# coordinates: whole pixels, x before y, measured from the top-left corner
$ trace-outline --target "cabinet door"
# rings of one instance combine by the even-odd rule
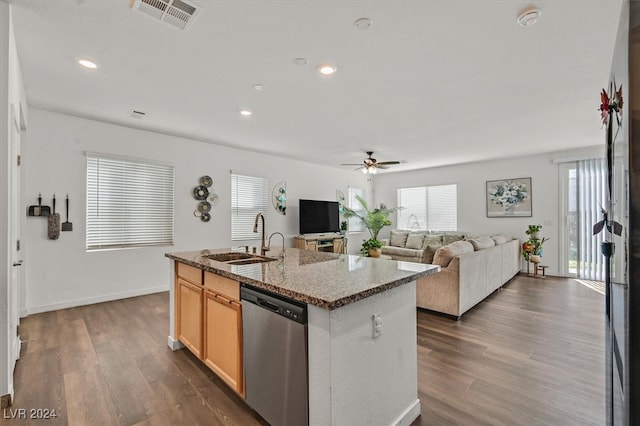
[[[202,351],[202,322],[203,317],[202,313],[203,305],[203,288],[182,279],[178,278],[176,285],[176,317],[176,334],[179,341],[180,341],[197,356],[201,359]]]
[[[333,252],[336,253],[344,253],[344,239],[340,238],[337,238],[333,240]]]
[[[205,329],[204,362],[221,378],[240,395],[244,395],[243,371],[242,366],[242,325],[241,304],[211,291],[205,291]]]
[[[306,250],[311,251],[317,251],[318,249],[316,240],[312,240],[314,241],[306,241]]]

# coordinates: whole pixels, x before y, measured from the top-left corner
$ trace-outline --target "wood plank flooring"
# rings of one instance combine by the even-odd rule
[[[422,415],[413,425],[604,425],[604,321],[603,296],[573,280],[549,278],[542,280],[519,276],[457,321],[418,310],[418,351],[419,393]],[[21,320],[23,348],[15,373],[16,398],[10,411],[4,411],[0,423],[10,425],[265,425],[263,421],[234,393],[205,366],[186,350],[171,352],[167,346],[169,297],[167,292],[35,315]],[[31,419],[9,419],[22,409],[54,409],[58,417],[49,420]]]

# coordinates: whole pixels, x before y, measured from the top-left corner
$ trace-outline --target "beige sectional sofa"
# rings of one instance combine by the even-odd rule
[[[441,272],[419,279],[416,286],[418,307],[439,312],[459,318],[463,314],[503,285],[520,271],[520,241],[504,235],[486,236],[473,236],[462,233],[448,233],[392,231],[390,240],[385,240],[382,252],[396,260],[436,264],[441,266]],[[418,247],[420,237],[422,242]]]

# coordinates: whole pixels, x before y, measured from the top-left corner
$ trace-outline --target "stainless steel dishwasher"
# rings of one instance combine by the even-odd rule
[[[245,382],[245,394],[248,405],[273,426],[291,426],[308,425],[308,382],[307,351],[307,312],[306,305],[243,284],[240,291],[243,317],[243,347]]]

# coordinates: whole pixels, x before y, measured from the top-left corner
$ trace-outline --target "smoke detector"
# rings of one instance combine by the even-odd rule
[[[518,15],[517,19],[517,23],[525,27],[534,25],[537,21],[541,15],[542,11],[538,8],[531,8],[525,10]]]
[[[131,4],[132,10],[137,10],[160,21],[182,30],[187,30],[201,11],[201,7],[193,2],[186,0],[132,0]]]

